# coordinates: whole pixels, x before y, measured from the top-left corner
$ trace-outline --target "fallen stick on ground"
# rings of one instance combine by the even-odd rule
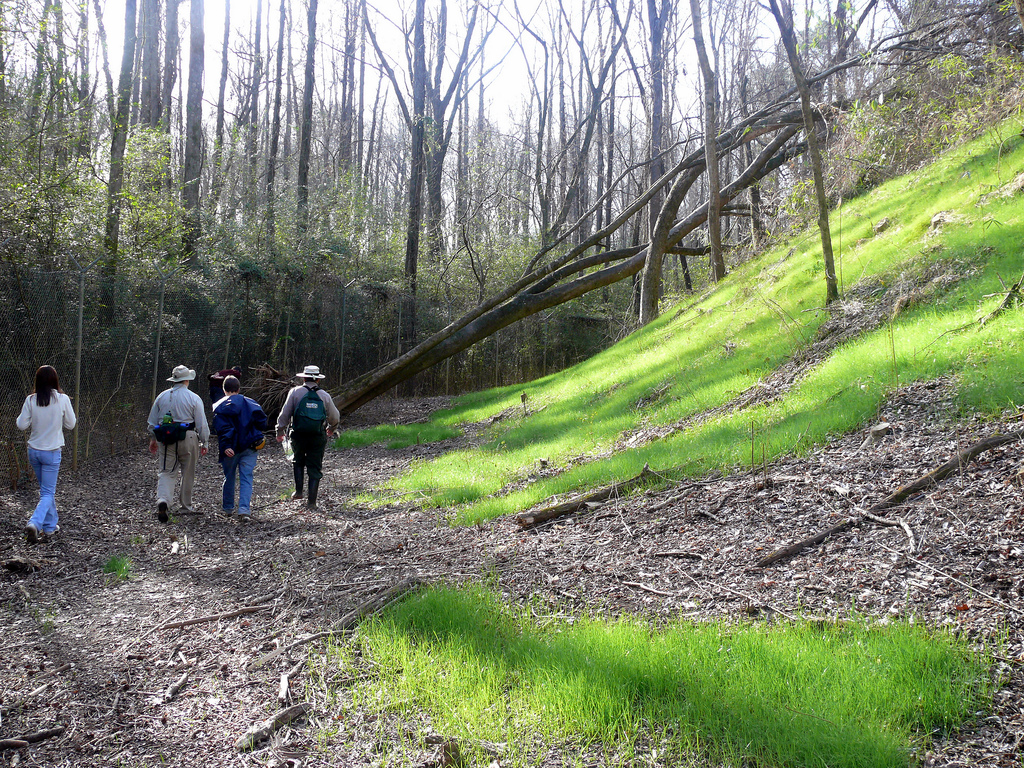
[[[283,705],[287,702],[289,695],[289,684],[291,678],[298,674],[307,661],[304,660],[297,663],[289,670],[281,674],[278,695],[279,702]]]
[[[765,567],[797,554],[808,548],[819,544],[830,536],[860,524],[875,514],[895,506],[917,492],[936,485],[950,475],[963,468],[979,455],[988,450],[1020,440],[1024,436],[1024,432],[1019,431],[987,438],[962,451],[944,464],[911,483],[900,488],[885,499],[869,508],[864,515],[848,518],[841,522],[808,538],[777,550],[757,563],[757,567]]]
[[[156,631],[177,628],[226,619],[234,618],[242,615],[262,611],[269,610],[271,606],[246,606],[233,611],[190,619],[171,622],[158,626],[151,631]]]
[[[628,480],[598,489],[588,494],[577,496],[567,500],[520,514],[515,519],[519,526],[524,528],[536,525],[561,516],[577,512],[591,504],[605,501],[611,498],[620,496],[646,483],[656,475],[646,464],[640,474]]]
[[[351,629],[366,616],[379,612],[420,585],[421,581],[417,578],[407,578],[368,599],[337,621],[331,629],[313,634],[270,652],[247,665],[247,671],[255,670],[272,660],[298,647],[329,636],[343,633]]]
[[[167,688],[163,696],[164,704],[174,699],[186,684],[189,676],[189,672],[187,669],[178,680]]]
[[[277,730],[293,720],[306,714],[313,706],[308,703],[301,703],[280,711],[272,717],[252,726],[235,742],[235,748],[239,751],[245,751],[252,748],[261,741],[269,737]]]
[[[64,727],[60,726],[53,728],[39,731],[16,737],[0,740],[0,750],[11,749],[21,749],[26,747],[33,743],[37,743],[64,733]]]

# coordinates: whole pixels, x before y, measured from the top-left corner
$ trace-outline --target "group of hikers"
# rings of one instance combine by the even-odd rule
[[[149,412],[150,451],[157,459],[156,515],[160,522],[169,523],[172,501],[182,511],[193,512],[193,491],[198,458],[207,455],[211,432],[204,402],[199,395],[189,389],[197,371],[178,364],[167,381],[172,385],[157,396]],[[240,369],[225,369],[209,376],[213,431],[218,439],[219,461],[223,471],[222,513],[250,522],[254,471],[260,451],[266,446],[267,415],[257,401],[240,393]],[[70,399],[61,389],[56,369],[45,364],[36,371],[33,391],[26,397],[16,426],[28,432],[28,457],[39,484],[39,502],[24,529],[27,541],[34,544],[55,535],[59,530],[55,494],[65,430],[72,430],[78,421]],[[340,421],[340,414],[329,393],[319,387],[319,381],[325,378],[316,365],[308,365],[296,376],[300,383],[289,391],[276,422],[276,442],[289,441],[295,488],[290,497],[316,507],[322,475],[322,463],[327,441]],[[235,506],[236,476],[239,502]]]

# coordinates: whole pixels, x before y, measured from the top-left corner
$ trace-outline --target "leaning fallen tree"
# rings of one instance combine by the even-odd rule
[[[545,244],[531,260],[524,274],[500,293],[488,299],[396,359],[346,384],[335,400],[342,413],[350,413],[408,379],[522,319],[636,275],[649,264],[660,265],[663,255],[679,251],[681,241],[707,221],[709,204],[704,200],[680,216],[679,211],[689,192],[706,171],[705,150],[702,141],[697,149],[687,154],[604,227],[570,248],[566,243],[582,226],[583,218],[556,238],[545,237]],[[720,191],[722,211],[742,193],[805,152],[808,144],[799,137],[804,124],[795,89],[790,88],[771,103],[720,133],[715,144],[719,159],[756,142],[765,142],[740,175]],[[834,65],[807,80],[813,87],[848,69],[891,56],[894,66],[907,67],[938,54],[945,32],[944,24],[932,24],[921,33],[893,35],[870,51]],[[665,201],[655,223],[651,241],[631,247],[591,252],[645,209],[652,198],[667,189]],[[817,124],[844,105],[838,102],[815,109]],[[562,247],[565,251],[548,259]]]

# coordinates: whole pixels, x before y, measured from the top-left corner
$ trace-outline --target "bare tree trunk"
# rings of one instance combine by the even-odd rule
[[[164,56],[163,83],[162,90],[163,98],[157,100],[155,107],[156,113],[156,122],[161,125],[164,132],[170,134],[171,120],[171,98],[177,78],[177,60],[179,49],[178,14],[179,0],[167,0],[166,17],[166,36]]]
[[[142,17],[143,38],[142,43],[142,67],[140,73],[140,108],[139,121],[143,126],[155,128],[159,126],[160,80],[161,67],[159,54],[160,50],[160,0],[143,0]]]
[[[104,267],[107,274],[114,274],[117,268],[123,180],[123,164],[128,132],[136,42],[136,0],[126,0],[123,55],[118,87],[117,108],[112,127],[108,197],[104,245],[106,253]]]
[[[28,122],[30,131],[36,130],[41,106],[43,85],[46,72],[50,24],[48,20],[52,7],[52,0],[44,0],[39,29],[39,36],[36,46],[33,78],[30,88]]]
[[[256,15],[254,27],[254,57],[248,97],[248,109],[245,121],[245,170],[247,183],[243,196],[243,207],[251,214],[256,210],[258,198],[257,189],[257,172],[258,153],[257,149],[259,110],[259,95],[263,77],[262,40],[262,18],[263,0],[256,0]]]
[[[267,161],[266,190],[268,252],[272,255],[276,253],[275,189],[276,172],[278,161],[278,151],[281,128],[281,111],[283,76],[283,61],[285,30],[286,10],[285,0],[281,0],[280,7],[279,32],[276,60],[276,77],[274,83],[274,98],[269,152]]]
[[[308,225],[309,163],[310,163],[315,56],[318,0],[309,0],[307,15],[307,48],[306,52],[304,89],[302,105],[300,141],[297,176],[297,225],[303,248]]]
[[[114,89],[110,66],[107,39],[103,19],[102,9],[99,4],[99,0],[93,0],[93,7],[95,14],[103,64],[103,69],[106,82],[108,115],[109,120],[113,123],[116,115],[116,93]]]
[[[810,99],[810,88],[804,76],[797,52],[792,20],[792,9],[790,5],[784,9],[780,7],[779,0],[769,0],[772,13],[778,25],[800,96],[804,128],[811,162],[818,210],[818,225],[822,246],[826,286],[826,305],[839,298],[838,286],[831,241],[828,204],[825,190],[820,150],[817,137],[814,114]]]
[[[194,266],[198,263],[197,244],[201,235],[200,188],[203,149],[202,140],[202,119],[203,75],[205,60],[204,0],[190,0],[190,55],[187,102],[182,195],[185,212],[185,223],[183,237],[183,252],[187,265]]]
[[[76,92],[76,100],[80,113],[78,120],[78,140],[76,150],[77,157],[86,158],[90,156],[92,143],[92,126],[94,107],[94,101],[91,86],[91,50],[89,34],[89,2],[82,2],[79,6],[79,27],[77,33],[77,41],[79,77]],[[3,64],[0,62],[0,107],[3,103]],[[3,51],[0,45],[0,60],[3,60]],[[2,23],[3,10],[0,10],[0,23]]]
[[[705,142],[705,150],[709,196],[708,229],[712,280],[717,282],[724,278],[726,272],[722,246],[721,225],[721,211],[719,167],[716,151],[717,123],[717,82],[707,54],[702,29],[699,0],[690,0],[694,38],[703,79],[705,120],[704,124]],[[712,8],[712,0],[706,0],[710,19]]]
[[[657,0],[647,0],[650,41],[651,96],[650,127],[650,178],[651,184],[664,174],[665,166],[663,155],[663,121],[665,76],[664,43],[669,14],[672,10],[672,3],[667,0],[662,0],[660,10]],[[643,326],[657,317],[662,285],[662,265],[660,257],[656,256],[646,262],[640,283],[639,312],[639,321]],[[653,196],[648,207],[648,217],[652,233],[663,203],[661,192]]]
[[[219,203],[225,181],[223,165],[224,145],[226,87],[228,76],[228,57],[230,37],[230,30],[231,8],[230,0],[225,0],[224,32],[221,59],[221,67],[218,97],[216,111],[216,123],[213,158],[213,180],[210,198],[212,207],[216,207]]]
[[[157,99],[155,106],[155,122],[159,124],[164,134],[170,136],[171,132],[172,96],[177,78],[177,69],[179,50],[178,12],[179,0],[167,0],[166,15],[166,33],[162,92],[163,97]],[[172,145],[169,139],[165,146],[165,158],[168,171],[165,176],[167,189],[170,190],[174,184],[173,175],[170,171],[172,158]]]

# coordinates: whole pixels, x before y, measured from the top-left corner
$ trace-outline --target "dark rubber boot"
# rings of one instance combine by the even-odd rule
[[[291,496],[291,500],[298,500],[303,498],[304,467],[295,465],[297,466],[293,466],[294,481],[296,490]]]
[[[315,507],[319,488],[320,481],[316,480],[310,479],[309,484],[307,502],[307,506],[311,507]]]

